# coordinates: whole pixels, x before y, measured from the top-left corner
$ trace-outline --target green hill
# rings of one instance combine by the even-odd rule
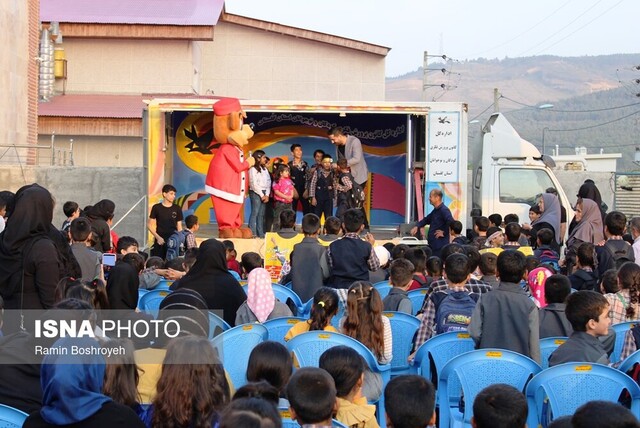
[[[634,80],[640,78],[640,71],[634,69],[640,62],[640,54],[621,54],[603,56],[569,57],[544,56],[498,60],[477,59],[473,61],[438,63],[428,64],[429,69],[446,68],[447,72],[429,71],[427,75],[427,85],[445,84],[447,91],[435,86],[427,88],[427,101],[461,101],[469,104],[469,118],[485,121],[493,111],[493,88],[498,88],[503,97],[499,101],[500,110],[508,117],[522,137],[541,147],[543,130],[546,126],[545,143],[549,154],[552,147],[559,146],[561,154],[575,153],[575,146],[586,146],[589,153],[606,153],[623,152],[623,159],[619,164],[620,171],[637,169],[632,160],[636,145],[640,146],[637,136],[640,129],[640,87]],[[415,71],[386,80],[386,97],[388,101],[418,101],[422,99],[422,67]],[[552,103],[552,109],[539,110],[533,106]],[[614,107],[632,105],[625,108]]]

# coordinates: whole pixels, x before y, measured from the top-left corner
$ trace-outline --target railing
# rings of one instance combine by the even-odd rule
[[[50,166],[74,166],[73,149],[73,139],[70,139],[68,145],[64,146],[56,145],[55,140],[55,134],[52,134],[50,145],[9,144],[0,144],[0,163],[6,165],[17,164],[21,165]]]

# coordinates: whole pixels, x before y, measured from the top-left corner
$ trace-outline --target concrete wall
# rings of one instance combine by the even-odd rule
[[[268,32],[231,23],[220,22],[215,26],[214,41],[202,43],[201,94],[224,95],[250,99],[287,100],[383,101],[385,84],[385,57],[345,48]]]
[[[67,93],[99,93],[122,94],[160,93],[192,93],[193,59],[190,41],[178,40],[127,40],[66,38],[63,43],[68,67]],[[58,91],[62,91],[62,82],[58,81],[55,86]]]
[[[114,224],[146,194],[144,168],[112,168],[50,167],[46,168],[18,167],[2,167],[0,171],[0,188],[15,191],[25,184],[37,183],[48,189],[56,199],[56,206],[54,210],[54,225],[60,227],[65,218],[61,206],[68,200],[76,201],[81,207],[97,202],[102,199],[112,199],[116,205]],[[147,204],[143,200],[115,229],[116,233],[121,236],[127,235],[136,238],[142,247],[146,231],[146,224],[145,211]]]
[[[23,145],[28,143],[28,121],[29,79],[28,66],[30,60],[36,61],[29,57],[29,28],[28,3],[23,0],[2,0],[0,4],[0,23],[4,29],[0,34],[0,85],[0,133],[0,147],[12,144]]]
[[[70,139],[73,139],[73,153],[74,165],[78,167],[141,167],[143,164],[143,154],[142,139],[138,137],[127,137],[117,136],[109,137],[56,135],[55,140],[55,147],[62,149],[70,149]],[[51,137],[47,135],[40,135],[38,139],[38,145],[49,145],[51,141]],[[38,153],[39,158],[48,161],[50,160],[50,150],[46,149],[40,149]],[[46,165],[46,163],[40,162],[39,165]]]
[[[614,192],[612,187],[613,181],[612,180],[613,173],[609,172],[569,171],[553,171],[560,182],[570,201],[575,204],[577,198],[576,196],[579,189],[586,179],[592,179],[600,191],[603,202],[607,204],[610,210],[613,210]]]

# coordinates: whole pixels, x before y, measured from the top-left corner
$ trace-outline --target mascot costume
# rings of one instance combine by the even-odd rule
[[[219,99],[213,106],[214,116],[213,122],[215,139],[220,145],[218,149],[210,163],[204,187],[211,197],[219,228],[219,238],[223,239],[232,238],[251,238],[251,231],[247,228],[241,228],[241,209],[245,198],[248,193],[249,179],[247,172],[256,160],[252,157],[245,159],[243,149],[254,134],[249,125],[243,125],[243,120],[247,117],[240,105],[239,100],[234,98]]]

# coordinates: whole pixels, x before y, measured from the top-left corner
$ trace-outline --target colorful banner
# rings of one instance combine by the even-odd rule
[[[246,122],[253,125],[255,134],[246,148],[247,152],[261,149],[272,159],[279,157],[286,161],[290,160],[290,145],[301,144],[303,151],[303,159],[312,166],[314,150],[319,149],[335,157],[336,149],[327,139],[327,130],[333,126],[342,126],[346,133],[358,137],[362,142],[364,154],[370,173],[370,189],[366,204],[372,225],[395,225],[404,222],[406,157],[406,126],[407,116],[403,114],[369,114],[365,113],[349,114],[343,118],[334,113],[294,112],[249,112]],[[185,214],[197,214],[201,224],[215,221],[215,215],[210,198],[204,191],[204,179],[210,161],[219,145],[213,141],[212,112],[175,111],[171,115],[170,126],[174,143],[172,149],[172,176],[169,181],[178,189],[178,198],[176,202],[182,206]],[[248,200],[244,207],[245,223],[250,211]]]

